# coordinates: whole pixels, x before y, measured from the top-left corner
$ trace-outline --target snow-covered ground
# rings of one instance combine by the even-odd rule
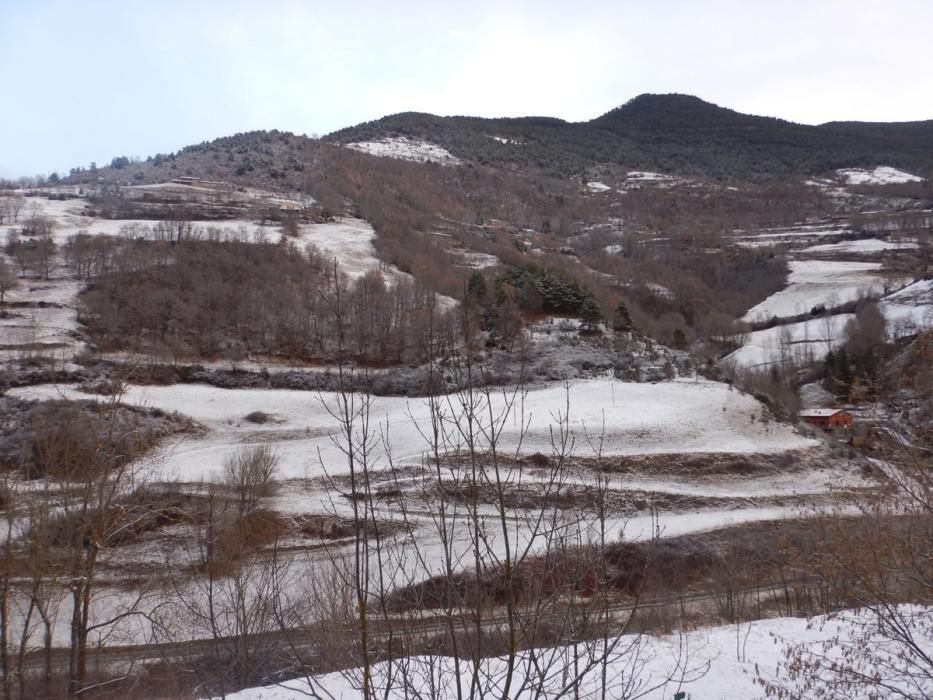
[[[472,269],[482,269],[496,266],[501,261],[494,255],[480,252],[461,250],[456,253],[455,257],[459,258],[463,265]]]
[[[374,242],[376,234],[372,226],[364,220],[351,218],[341,218],[333,222],[318,224],[307,224],[300,227],[299,240],[303,243],[314,245],[324,257],[330,260],[337,260],[340,270],[345,274],[354,279],[361,277],[371,270],[381,270],[386,273],[387,281],[410,277],[393,266],[386,265],[376,257]]]
[[[723,362],[739,368],[749,368],[769,366],[784,361],[792,361],[798,364],[813,360],[820,360],[826,353],[842,344],[845,340],[845,325],[854,318],[854,314],[837,314],[791,324],[787,324],[749,333],[743,346],[726,357]]]
[[[41,197],[28,197],[26,206],[20,216],[20,222],[33,212],[43,215],[54,222],[52,237],[56,244],[61,245],[71,236],[81,231],[96,235],[119,236],[123,235],[132,236],[141,235],[142,231],[152,228],[158,222],[146,219],[103,219],[86,216],[83,211],[87,203],[86,199],[51,200]],[[248,219],[228,219],[226,220],[192,220],[192,227],[204,230],[211,229],[225,229],[244,235],[249,240],[254,240],[258,234],[275,241],[281,232],[278,224],[262,225]],[[5,226],[0,228],[0,244],[5,244],[11,229]]]
[[[677,180],[677,178],[670,175],[647,171],[629,171],[626,176],[627,181],[650,182],[671,182]]]
[[[775,293],[749,310],[741,319],[750,322],[766,320],[775,316],[779,318],[795,316],[810,311],[814,306],[821,305],[828,307],[855,300],[862,296],[881,294],[890,280],[880,273],[883,264],[875,262],[832,261],[822,260],[793,260],[789,262],[790,270],[787,287]]]
[[[772,246],[780,244],[795,244],[802,243],[801,239],[843,236],[851,234],[852,230],[837,223],[826,223],[824,224],[800,224],[790,227],[764,228],[753,230],[738,230],[733,232],[736,244],[743,247],[757,247]]]
[[[889,166],[879,166],[871,170],[860,168],[853,168],[839,169],[835,171],[837,176],[848,185],[873,185],[896,184],[915,182],[922,182],[923,178]]]
[[[606,192],[612,188],[601,182],[595,181],[591,181],[586,184],[587,188],[592,192],[597,193]]]
[[[800,363],[821,359],[828,351],[840,346],[846,339],[845,328],[847,323],[855,318],[855,314],[836,314],[831,316],[823,316],[799,322],[780,325],[768,329],[748,333],[743,346],[723,359],[723,363],[739,368],[765,367],[791,360]],[[887,322],[888,336],[893,339],[933,328],[933,280],[921,280],[882,298],[879,307]]]
[[[916,249],[918,244],[910,241],[898,242],[871,238],[848,241],[842,241],[835,243],[815,245],[802,249],[799,253],[828,253],[851,254],[868,254],[892,250],[901,250]]]
[[[562,384],[531,390],[504,421],[500,449],[525,454],[551,452],[551,431],[556,415],[569,409],[569,425],[575,440],[575,454],[593,454],[588,438],[601,437],[604,455],[676,453],[774,453],[814,447],[817,443],[782,424],[757,420],[766,414],[763,406],[752,398],[721,383],[689,380],[644,384],[604,379],[578,382],[566,393]],[[226,390],[204,385],[176,385],[172,386],[130,386],[124,399],[128,403],[181,412],[211,428],[207,435],[181,437],[159,456],[157,468],[165,480],[194,481],[219,477],[224,460],[246,441],[274,443],[281,458],[281,478],[305,478],[323,475],[323,466],[339,474],[346,461],[333,441],[338,425],[327,409],[335,406],[335,394],[282,390]],[[417,462],[428,446],[420,431],[428,423],[430,411],[426,400],[376,396],[370,416],[385,427],[395,463]],[[68,385],[44,385],[12,390],[12,394],[26,398],[89,398]],[[254,410],[271,414],[281,421],[258,426],[243,419]],[[500,391],[492,395],[492,409],[497,416],[505,410],[505,397]],[[384,467],[389,460],[385,446],[377,443],[372,457]],[[444,409],[450,413],[456,410],[456,397],[451,396]]]
[[[888,333],[892,338],[933,328],[933,280],[920,280],[884,298],[881,304],[881,308],[888,323]]]
[[[845,612],[813,618],[778,618],[662,636],[626,636],[617,641],[607,656],[605,692],[603,696],[602,665],[594,664],[577,689],[578,697],[639,697],[648,700],[668,700],[683,691],[687,699],[718,700],[768,697],[762,681],[787,687],[793,697],[810,697],[812,676],[792,680],[786,668],[784,652],[791,645],[826,658],[818,673],[825,676],[831,672],[833,662],[853,663],[867,648],[887,661],[862,670],[879,674],[879,680],[900,688],[903,697],[931,697],[933,690],[929,678],[916,678],[910,685],[896,672],[904,666],[888,638],[875,631],[869,612]],[[373,682],[379,695],[389,698],[432,697],[457,697],[457,684],[468,693],[473,668],[469,662],[461,661],[458,673],[450,657],[413,657],[394,664],[380,663],[373,670]],[[520,654],[510,697],[568,698],[566,672],[578,658],[578,668],[586,668],[584,660],[602,652],[598,644],[540,650]],[[360,697],[360,670],[351,670],[295,680],[276,686],[250,688],[226,697],[237,700],[291,700],[310,696],[346,699]],[[933,655],[933,608],[903,607],[899,611],[916,625],[917,654]],[[503,658],[484,659],[480,675],[492,695],[501,695],[507,666]],[[873,698],[871,686],[843,695],[848,698]],[[865,639],[864,646],[853,641]]]
[[[70,362],[86,346],[75,337],[78,330],[76,297],[81,285],[75,280],[55,277],[51,279],[21,279],[19,286],[5,294],[5,301],[11,305],[6,310],[6,318],[0,318],[0,362],[37,355],[52,357],[63,362]]]
[[[346,147],[371,155],[381,157],[387,157],[416,162],[433,162],[445,165],[459,165],[461,161],[444,148],[426,141],[402,137],[389,137],[378,140],[350,143]]]

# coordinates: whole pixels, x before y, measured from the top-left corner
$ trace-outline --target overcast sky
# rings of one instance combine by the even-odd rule
[[[103,165],[116,155],[145,156],[241,131],[274,128],[313,135],[405,110],[486,116],[549,115],[576,121],[591,119],[643,92],[684,92],[740,111],[811,123],[840,119],[883,121],[933,119],[931,27],[933,23],[933,0],[780,0],[621,0],[614,2],[483,2],[407,1],[225,0],[0,0],[0,176],[47,173],[95,161]]]

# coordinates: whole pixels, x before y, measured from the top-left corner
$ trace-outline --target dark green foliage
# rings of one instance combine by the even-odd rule
[[[620,300],[615,309],[613,319],[613,329],[617,332],[630,332],[633,328],[633,323],[627,307],[624,302]]]
[[[593,331],[598,330],[599,325],[603,319],[602,314],[598,305],[593,298],[587,298],[581,306],[579,314],[583,329],[587,331]]]
[[[591,297],[590,292],[582,287],[573,277],[560,270],[530,264],[504,272],[496,281],[496,303],[501,303],[504,285],[508,285],[515,290],[517,303],[522,311],[576,315],[580,313],[585,301]]]
[[[716,106],[689,95],[642,95],[596,119],[577,123],[542,117],[489,119],[470,117],[442,117],[418,113],[402,113],[335,132],[325,139],[340,143],[399,136],[425,139],[444,147],[462,159],[496,167],[531,168],[565,176],[579,175],[595,163],[614,163],[625,167],[728,180],[762,181],[829,172],[837,168],[889,164],[925,175],[933,174],[933,121],[883,124],[836,122],[813,127],[773,118],[746,115]],[[504,143],[489,136],[505,139]]]
[[[480,272],[474,271],[470,276],[467,282],[466,291],[466,300],[480,306],[484,306],[488,300],[488,292],[485,279]]]
[[[682,350],[687,348],[688,342],[685,332],[680,327],[674,330],[672,337],[672,346],[676,349]]]

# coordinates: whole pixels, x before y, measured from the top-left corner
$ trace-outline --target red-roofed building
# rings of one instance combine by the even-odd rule
[[[853,419],[851,415],[843,409],[823,408],[803,410],[798,414],[801,419],[815,426],[828,430],[839,427],[846,428],[852,427]]]

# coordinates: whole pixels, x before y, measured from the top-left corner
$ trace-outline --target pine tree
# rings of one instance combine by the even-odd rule
[[[613,329],[617,332],[630,332],[633,328],[633,324],[628,310],[624,302],[620,300],[615,309],[613,319]]]

